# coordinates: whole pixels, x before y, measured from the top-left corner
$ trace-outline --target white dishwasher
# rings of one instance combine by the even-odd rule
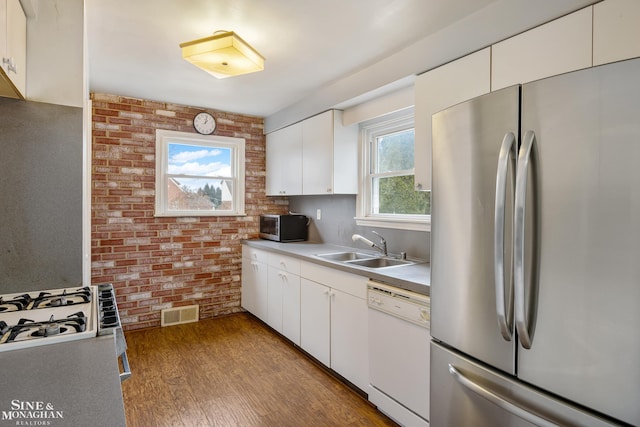
[[[381,411],[402,425],[407,427],[420,426],[428,426],[429,412],[430,316],[430,297],[369,280],[367,293],[369,329],[369,350],[370,384],[368,392],[369,400]]]

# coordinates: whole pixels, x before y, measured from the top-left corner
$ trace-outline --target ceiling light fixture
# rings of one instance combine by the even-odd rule
[[[220,79],[232,76],[256,72],[264,70],[264,58],[245,41],[232,31],[217,31],[212,36],[182,43],[180,45],[184,59]]]

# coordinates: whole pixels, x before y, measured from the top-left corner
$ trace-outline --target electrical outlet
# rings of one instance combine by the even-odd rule
[[[316,218],[317,220],[321,220],[321,209],[318,208],[316,214]]]

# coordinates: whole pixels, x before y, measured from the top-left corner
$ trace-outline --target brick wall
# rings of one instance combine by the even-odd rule
[[[217,122],[216,135],[246,138],[245,201],[246,217],[154,217],[155,169],[155,130],[160,129],[193,132],[192,117],[205,109],[107,94],[92,94],[92,192],[91,196],[92,284],[113,283],[125,330],[156,326],[160,325],[160,309],[195,304],[200,304],[200,318],[206,318],[240,311],[241,239],[258,237],[258,220],[261,213],[286,213],[287,199],[265,197],[265,141],[262,118],[211,110]]]

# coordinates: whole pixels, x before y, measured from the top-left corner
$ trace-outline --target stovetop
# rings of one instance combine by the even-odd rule
[[[93,337],[97,335],[97,302],[95,285],[86,287],[65,288],[42,291],[0,295],[0,352]]]

